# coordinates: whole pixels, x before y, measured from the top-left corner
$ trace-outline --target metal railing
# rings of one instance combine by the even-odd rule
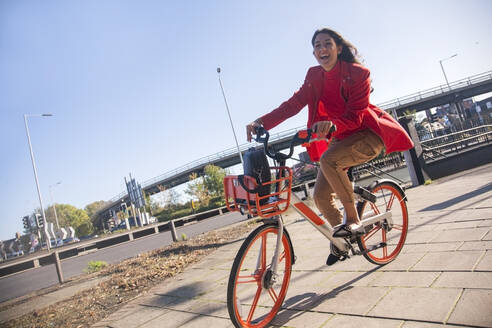
[[[429,89],[402,97],[400,97],[377,105],[382,109],[387,110],[396,107],[404,105],[435,96],[439,95],[466,87],[471,85],[480,83],[485,81],[492,80],[492,71],[488,71],[483,73],[462,79],[454,82]]]
[[[485,143],[489,144],[492,140],[492,125],[488,124],[448,134],[420,142],[424,151],[424,158],[429,159],[436,159],[435,155],[443,157],[447,157],[448,154],[453,153],[457,153],[466,149],[471,148]]]

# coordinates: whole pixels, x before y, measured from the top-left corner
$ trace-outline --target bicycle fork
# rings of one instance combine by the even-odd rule
[[[282,244],[282,240],[284,232],[284,226],[282,218],[279,215],[276,219],[278,232],[277,234],[275,250],[273,256],[271,260],[272,266],[271,264],[270,273],[271,273],[268,279],[262,279],[262,283],[264,288],[270,288],[276,281],[278,267],[278,263],[280,256],[280,252]],[[260,243],[260,251],[257,258],[256,271],[258,271],[261,266],[261,262],[263,254],[262,250],[267,246],[263,244],[264,242],[263,238]]]

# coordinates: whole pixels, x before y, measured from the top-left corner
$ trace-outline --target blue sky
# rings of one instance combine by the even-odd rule
[[[71,204],[80,208],[96,200],[107,200],[124,190],[124,177],[130,173],[142,182],[194,160],[235,146],[217,78],[216,67],[222,66],[222,80],[240,143],[245,142],[244,125],[276,107],[300,87],[308,67],[316,65],[310,44],[311,35],[317,27],[327,26],[339,31],[358,48],[371,72],[375,90],[371,100],[377,104],[445,83],[438,61],[458,52],[458,56],[443,63],[450,82],[492,69],[491,19],[492,1],[480,1],[316,1],[70,1],[0,0],[0,142],[3,159],[0,163],[1,239],[11,239],[16,231],[22,231],[21,218],[39,206],[22,114],[53,113],[53,117],[30,117],[29,125],[45,208],[50,204],[49,186],[61,181],[52,191],[56,202]],[[274,130],[281,131],[305,124],[307,115],[306,110]]]

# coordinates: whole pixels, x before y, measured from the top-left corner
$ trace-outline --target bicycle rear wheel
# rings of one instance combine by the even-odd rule
[[[271,269],[277,241],[278,227],[272,224],[268,224],[259,227],[252,232],[243,243],[234,261],[229,278],[227,296],[227,302],[230,318],[236,327],[265,327],[275,316],[279,310],[287,293],[293,261],[293,250],[289,235],[284,228],[278,262],[277,276],[273,276]]]
[[[400,252],[405,242],[408,229],[408,213],[404,194],[400,187],[394,182],[389,180],[385,180],[374,183],[368,188],[377,198],[375,203],[365,201],[358,204],[358,212],[360,218],[370,215],[375,215],[391,211],[393,224],[392,226],[385,220],[372,226],[370,230],[364,235],[357,238],[358,245],[365,258],[374,264],[383,265],[393,261]]]

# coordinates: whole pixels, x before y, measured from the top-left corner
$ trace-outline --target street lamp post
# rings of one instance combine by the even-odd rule
[[[219,82],[223,96],[226,108],[231,126],[231,127],[234,137],[238,152],[240,159],[242,165],[243,163],[243,159],[237,139],[233,124],[232,120],[228,106],[225,94],[220,77],[221,69],[222,68],[218,67],[217,70]]]
[[[442,63],[447,60],[448,60],[457,56],[458,55],[457,53],[449,57],[439,60],[440,65],[448,88],[448,91],[451,91],[450,85]],[[458,117],[461,124],[462,122],[461,112],[459,108],[457,108],[456,104],[451,104],[455,107],[457,114],[458,112]]]
[[[58,182],[54,184],[49,186],[50,195],[51,201],[54,211],[55,219],[58,231],[60,229],[59,224],[58,218],[57,216],[56,205],[53,201],[52,191],[52,187],[56,186],[61,184],[61,181]]]
[[[39,114],[35,115],[31,114],[24,114],[24,119],[26,131],[30,153],[33,168],[37,191],[40,204],[41,214],[42,214],[45,226],[46,226],[47,223],[44,210],[42,198],[37,173],[34,156],[32,148],[31,140],[28,127],[27,118],[28,117],[41,116],[43,117],[52,116],[52,114]],[[47,247],[49,251],[50,249],[50,240],[48,239],[46,245],[47,243]]]
[[[448,90],[450,90],[450,86],[444,69],[442,62],[448,60],[457,56],[459,54],[455,54],[451,56],[440,60],[439,61],[442,71],[446,81],[447,87],[448,85]]]

